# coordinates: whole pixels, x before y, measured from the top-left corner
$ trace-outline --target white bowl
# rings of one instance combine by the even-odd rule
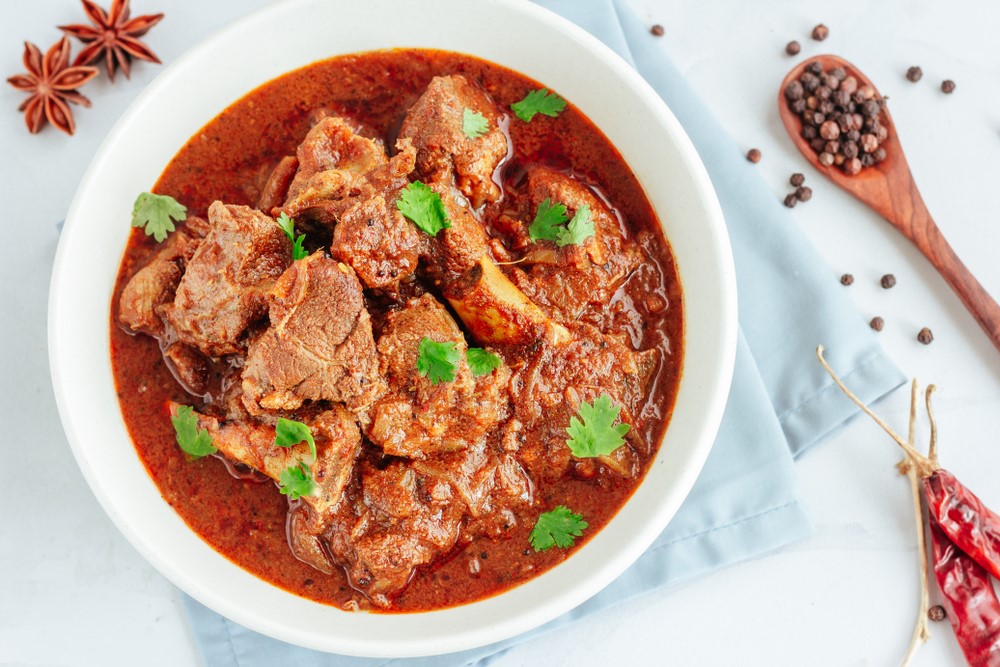
[[[295,644],[343,654],[374,656],[414,656],[462,650],[507,638],[551,620],[593,596],[636,560],[668,523],[693,485],[714,440],[731,383],[736,337],[736,294],[731,253],[721,211],[705,169],[679,123],[650,86],[616,54],[576,26],[524,0],[436,0],[431,4],[402,0],[290,0],[272,6],[234,24],[166,68],[121,118],[90,165],[67,216],[53,271],[49,309],[50,366],[61,418],[80,468],[107,513],[133,545],[167,578],[205,605],[250,628]],[[287,71],[333,55],[398,46],[436,48],[471,54],[519,71],[560,92],[602,129],[630,164],[658,214],[673,249],[685,297],[686,324],[684,366],[673,418],[657,457],[641,485],[615,518],[565,563],[501,595],[464,606],[425,613],[394,615],[351,613],[300,598],[259,579],[231,563],[195,535],[163,499],[136,454],[121,417],[109,360],[109,303],[118,267],[128,235],[131,206],[137,193],[150,188],[173,155],[204,124],[251,89]]]

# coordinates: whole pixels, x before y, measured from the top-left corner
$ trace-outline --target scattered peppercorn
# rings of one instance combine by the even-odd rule
[[[951,94],[955,90],[956,86],[955,82],[949,79],[943,81],[941,85],[941,89],[943,93],[947,94]]]
[[[786,54],[793,56],[799,54],[801,47],[800,43],[794,40],[787,43],[785,50]]]
[[[885,289],[889,289],[896,285],[896,277],[892,274],[886,274],[882,276],[880,282],[881,286]]]
[[[907,80],[911,82],[917,82],[921,79],[923,74],[922,69],[918,66],[913,66],[907,69],[906,76]]]
[[[930,329],[925,327],[918,332],[917,339],[919,342],[925,345],[929,345],[934,339],[933,335]]]
[[[798,201],[796,194],[792,193],[787,195],[784,199],[784,205],[789,208],[794,208]]]
[[[870,322],[870,327],[874,330],[878,332],[882,331],[884,327],[884,321],[882,317],[876,316]]]
[[[853,284],[854,280],[854,276],[849,273],[844,273],[840,278],[841,284],[845,286],[849,286]]]
[[[657,37],[661,37],[665,34],[665,30],[663,26],[659,24],[654,24],[650,30],[651,34]]]
[[[804,182],[805,178],[802,173],[793,173],[790,178],[790,184],[796,187],[801,186]]]
[[[814,27],[811,35],[814,40],[821,41],[825,40],[829,34],[829,28],[823,24],[819,24]]]
[[[796,198],[801,202],[805,202],[810,200],[812,196],[812,190],[807,186],[800,186],[796,188],[795,194]]]
[[[752,148],[747,152],[746,156],[747,160],[753,163],[758,163],[761,159],[761,151],[756,148]]]
[[[941,622],[947,618],[947,613],[944,607],[940,605],[936,605],[928,609],[928,618],[932,621],[937,622]]]

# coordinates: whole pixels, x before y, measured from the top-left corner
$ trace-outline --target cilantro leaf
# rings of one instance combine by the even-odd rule
[[[480,113],[465,107],[463,114],[463,133],[470,139],[475,139],[481,136],[487,132],[489,127],[488,120]]]
[[[624,423],[613,425],[619,415],[621,408],[613,403],[609,394],[602,394],[591,404],[582,401],[579,410],[579,415],[583,419],[582,423],[576,417],[572,417],[566,431],[570,437],[566,442],[575,457],[588,458],[608,455],[624,443],[624,436],[630,429],[629,425]]]
[[[280,447],[291,447],[304,441],[308,443],[312,456],[312,461],[315,461],[317,457],[317,451],[315,441],[308,426],[304,423],[279,417],[275,431],[276,435],[274,445]]]
[[[444,205],[439,194],[420,181],[414,181],[405,188],[396,203],[398,210],[419,228],[434,237],[440,230],[451,227]]]
[[[474,377],[491,374],[494,369],[498,368],[502,365],[502,361],[500,357],[482,348],[468,348],[466,356],[467,362]]]
[[[174,428],[176,441],[182,450],[192,457],[199,458],[216,452],[210,433],[206,430],[198,427],[198,417],[191,406],[182,405],[176,408],[175,414],[171,416],[171,422]]]
[[[303,243],[306,237],[304,233],[296,238],[294,231],[294,219],[291,218],[283,211],[275,221],[285,234],[293,243],[292,256],[295,261],[302,259],[310,254],[303,248]]]
[[[279,490],[281,494],[288,495],[291,500],[295,500],[303,496],[315,495],[317,487],[310,471],[301,461],[299,464],[290,466],[281,473],[279,478],[280,486]]]
[[[579,245],[595,234],[594,224],[591,218],[589,206],[583,205],[576,212],[566,228],[560,229],[555,240],[558,247],[562,247],[571,244],[575,244]]]
[[[555,546],[562,548],[567,548],[573,545],[575,537],[580,537],[589,524],[583,520],[581,514],[574,514],[567,506],[560,505],[554,509],[539,516],[529,536],[530,543],[536,552],[544,551]]]
[[[455,342],[437,342],[425,337],[421,340],[418,350],[417,369],[420,376],[429,377],[433,386],[444,381],[450,382],[454,380],[456,367],[461,357]]]
[[[186,218],[187,211],[186,207],[170,196],[153,194],[148,192],[142,192],[134,202],[131,227],[142,227],[147,236],[153,236],[158,243],[164,241],[169,233],[175,230],[174,221],[180,221]]]
[[[519,118],[525,122],[530,122],[536,114],[540,113],[547,116],[554,117],[563,111],[566,105],[566,101],[555,93],[551,93],[546,87],[528,93],[522,100],[511,105],[511,108]]]
[[[563,229],[561,225],[567,221],[566,208],[562,203],[553,205],[550,199],[546,198],[538,207],[533,221],[529,227],[529,234],[532,241],[545,240],[557,241],[560,233]]]

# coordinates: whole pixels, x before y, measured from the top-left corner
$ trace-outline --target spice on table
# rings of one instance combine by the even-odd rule
[[[829,34],[829,28],[823,24],[817,24],[814,28],[811,35],[814,40],[821,41],[825,40]]]
[[[661,37],[665,34],[665,30],[663,26],[659,24],[654,24],[650,30],[651,34],[657,37]]]
[[[921,343],[925,345],[929,345],[933,341],[934,337],[930,329],[925,327],[918,332],[917,336],[917,340]]]
[[[892,274],[886,274],[881,277],[880,282],[881,286],[885,289],[889,289],[895,286],[896,282],[896,277]]]
[[[955,90],[956,86],[955,82],[949,79],[943,81],[941,85],[941,89],[943,93],[947,94],[951,94]]]
[[[906,73],[906,77],[908,81],[913,82],[917,82],[921,79],[923,74],[922,69],[918,66],[911,66]]]
[[[806,202],[810,200],[812,196],[812,190],[807,186],[799,186],[795,191],[795,195],[797,199],[801,202]]]
[[[884,327],[884,319],[879,316],[875,316],[870,322],[870,327],[874,330],[878,332],[882,331]]]
[[[58,26],[63,32],[77,38],[86,45],[75,59],[74,65],[88,65],[104,57],[105,66],[110,79],[114,81],[116,71],[119,67],[127,79],[130,75],[131,57],[159,64],[161,60],[138,38],[143,36],[164,17],[162,13],[130,18],[129,0],[113,0],[109,12],[87,0],[83,0],[84,10],[92,25],[77,24]]]
[[[845,286],[849,286],[853,284],[854,280],[854,276],[849,273],[844,273],[840,278],[841,284]]]
[[[790,208],[794,208],[798,201],[797,197],[794,193],[790,193],[784,198],[783,202],[786,207]]]
[[[756,163],[760,162],[762,155],[760,150],[756,148],[751,148],[746,155],[747,160],[752,163]]]
[[[934,622],[939,622],[945,620],[947,617],[947,613],[944,607],[940,605],[935,605],[928,610],[928,619]]]
[[[798,41],[792,40],[786,45],[785,50],[786,54],[793,56],[799,54],[801,49],[801,45]]]
[[[71,136],[74,132],[75,124],[71,109],[67,103],[90,107],[90,101],[76,90],[97,75],[97,68],[81,66],[69,66],[70,41],[64,36],[43,55],[36,45],[26,41],[23,62],[28,73],[11,77],[6,80],[15,88],[32,94],[17,109],[25,113],[25,121],[30,133],[38,133],[47,122]]]
[[[796,187],[801,186],[804,182],[805,178],[802,173],[793,173],[790,178],[790,184]]]

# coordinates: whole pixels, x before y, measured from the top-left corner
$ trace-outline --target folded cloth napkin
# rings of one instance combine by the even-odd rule
[[[692,91],[625,0],[535,0],[593,33],[633,65],[655,88],[681,122],[706,165],[722,205],[735,256],[739,297],[740,332],[732,390],[716,443],[695,486],[674,519],[644,555],[605,590],[567,614],[525,635],[460,653],[408,661],[415,665],[464,665],[484,663],[522,640],[668,585],[764,553],[808,535],[811,527],[799,502],[792,459],[855,414],[855,408],[841,397],[811,356],[817,343],[829,343],[829,357],[865,402],[872,402],[905,380],[884,353],[819,256],[754,169]],[[396,661],[349,658],[299,648],[250,631],[188,599],[193,630],[209,666],[261,666],[281,663],[311,666],[392,664]]]

